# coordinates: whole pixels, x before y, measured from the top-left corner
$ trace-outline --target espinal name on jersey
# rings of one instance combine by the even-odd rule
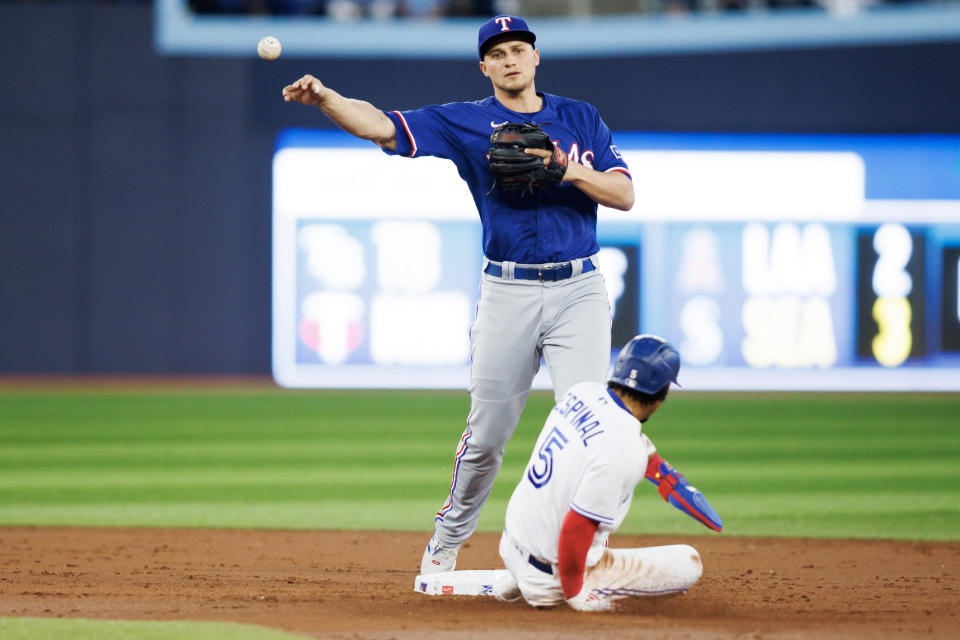
[[[590,439],[604,432],[600,427],[600,423],[593,411],[585,402],[572,392],[568,392],[560,404],[555,406],[554,410],[567,421],[571,424],[586,447]]]

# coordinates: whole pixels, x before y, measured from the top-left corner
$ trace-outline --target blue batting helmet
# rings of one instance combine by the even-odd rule
[[[676,384],[680,365],[680,356],[675,348],[660,337],[645,334],[636,336],[622,348],[614,364],[612,373],[609,380],[626,387],[650,395],[656,394],[671,382]]]

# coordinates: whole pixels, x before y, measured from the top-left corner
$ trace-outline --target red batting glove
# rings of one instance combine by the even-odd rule
[[[657,486],[658,491],[664,500],[669,502],[669,496],[679,480],[672,474],[664,474],[661,469],[661,464],[665,465],[665,470],[673,470],[672,465],[661,458],[655,451],[649,456],[648,463],[645,473],[645,478],[649,480]]]

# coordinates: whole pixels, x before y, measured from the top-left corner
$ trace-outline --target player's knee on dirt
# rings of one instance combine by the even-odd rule
[[[595,589],[614,598],[632,596],[654,596],[687,591],[698,582],[702,574],[702,563],[698,551],[689,545],[668,545],[664,546],[629,549],[608,549],[597,564],[586,571],[584,589]]]
[[[678,551],[678,563],[677,567],[678,577],[678,582],[689,585],[687,588],[692,587],[702,576],[703,568],[701,559],[697,550],[689,545],[676,545],[681,548]]]
[[[688,545],[669,545],[653,549],[657,552],[657,562],[664,577],[664,584],[662,588],[666,590],[685,592],[696,584],[702,576],[703,568],[700,556],[696,549]]]

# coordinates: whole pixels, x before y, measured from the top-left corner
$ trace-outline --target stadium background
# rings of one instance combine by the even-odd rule
[[[0,72],[0,333],[0,541],[36,526],[178,527],[402,530],[417,548],[449,475],[451,449],[467,408],[464,392],[286,391],[271,385],[271,170],[278,134],[287,128],[332,128],[316,113],[282,104],[278,88],[307,71],[344,93],[395,109],[486,95],[488,87],[469,61],[415,57],[284,57],[270,65],[248,56],[156,53],[154,7],[138,2],[0,3],[0,32],[15,48]],[[730,536],[808,536],[955,541],[960,521],[958,394],[721,394],[685,392],[664,409],[657,445],[704,490],[725,519]],[[655,53],[609,57],[544,57],[538,87],[593,102],[616,131],[782,133],[960,133],[960,87],[952,80],[960,50],[958,36],[929,41]],[[496,532],[510,490],[550,401],[549,393],[533,395],[481,524],[484,532]],[[0,588],[3,616],[123,617],[52,602],[42,585],[70,582],[54,571],[19,593]],[[641,488],[624,533],[696,537],[704,533]],[[103,637],[105,628],[37,626],[19,618],[0,618],[6,637]],[[950,605],[934,604],[931,636],[948,628]],[[436,609],[427,612],[436,628],[456,629],[457,622]],[[916,554],[935,557],[956,548],[917,545]],[[170,629],[168,637],[217,637],[200,630]],[[948,569],[922,578],[954,585]],[[319,627],[294,627],[292,618],[270,625],[316,633]],[[7,544],[2,560],[31,556]],[[145,627],[135,627],[120,637],[146,637]],[[232,619],[198,613],[167,618]],[[896,626],[884,603],[879,623]],[[280,571],[300,571],[300,557]],[[577,628],[567,618],[553,629]]]
[[[0,373],[140,373],[267,374],[270,370],[270,261],[271,161],[278,132],[285,127],[330,128],[330,123],[312,111],[283,104],[277,88],[306,71],[316,71],[337,90],[387,108],[405,109],[436,102],[473,99],[489,90],[470,60],[283,58],[269,65],[255,58],[159,55],[154,51],[152,6],[135,3],[55,3],[0,3],[0,27],[7,42],[15,42],[17,54],[4,64],[0,106],[4,153],[0,184],[3,214],[0,223],[0,332],[9,338],[0,343]],[[906,44],[647,55],[628,57],[555,59],[546,53],[537,86],[594,102],[614,130],[639,131],[847,133],[960,132],[960,87],[952,81],[960,44],[956,40]]]

